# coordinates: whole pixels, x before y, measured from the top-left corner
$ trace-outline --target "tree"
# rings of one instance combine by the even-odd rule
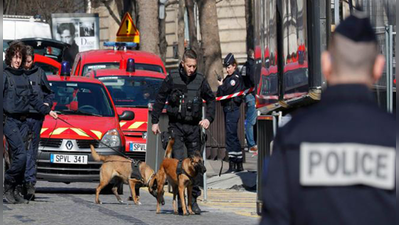
[[[179,1],[179,5],[178,20],[178,56],[181,60],[184,53],[185,48],[184,43],[185,39],[184,34],[184,29],[185,25],[184,21],[185,9],[185,1]]]
[[[158,8],[158,0],[136,0],[138,8],[138,15],[139,19],[138,28],[140,32],[140,50],[151,52],[158,55],[160,54],[158,43],[160,43],[159,32]]]
[[[66,0],[58,0],[56,5],[53,0],[3,0],[3,14],[8,15],[31,15],[29,16],[39,15],[45,20],[51,24],[51,13],[67,13],[84,12],[85,6],[84,1]]]
[[[215,75],[215,71],[218,74],[222,74],[221,50],[219,33],[218,22],[216,7],[216,0],[198,0],[199,17],[201,37],[201,45],[202,49],[204,66],[203,71],[213,91],[216,91],[218,86],[217,79]]]
[[[188,16],[188,20],[189,36],[190,44],[189,42],[189,47],[198,53],[200,53],[199,50],[199,45],[197,37],[197,33],[196,20],[194,13],[194,0],[185,0]]]

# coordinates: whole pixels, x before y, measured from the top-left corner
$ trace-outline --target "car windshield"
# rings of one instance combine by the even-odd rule
[[[86,64],[84,65],[82,74],[84,75],[88,72],[92,70],[105,69],[119,69],[119,63],[98,63],[94,64]],[[135,66],[136,70],[141,70],[152,71],[157,72],[164,73],[163,69],[160,65],[148,64],[136,63]]]
[[[51,81],[50,84],[52,90],[55,94],[53,109],[57,112],[61,114],[86,115],[95,116],[113,117],[115,114],[110,99],[107,94],[105,89],[102,85],[98,84],[78,82],[63,82]]]
[[[159,78],[141,77],[110,76],[108,77],[101,77],[97,79],[101,80],[105,84],[109,91],[111,95],[116,106],[137,107],[148,107],[148,103],[153,103],[163,80]]]

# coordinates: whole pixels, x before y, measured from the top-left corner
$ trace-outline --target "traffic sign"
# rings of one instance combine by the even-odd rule
[[[136,27],[134,23],[132,18],[128,12],[126,12],[122,20],[121,24],[117,32],[117,39],[116,37],[117,42],[130,42],[139,43],[140,41],[140,35],[139,31]]]

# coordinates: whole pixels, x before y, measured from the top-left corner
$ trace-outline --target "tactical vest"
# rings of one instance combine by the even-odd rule
[[[29,101],[29,96],[32,92],[32,88],[29,84],[29,81],[25,75],[19,75],[17,76],[10,73],[9,71],[5,70],[4,73],[7,79],[7,84],[8,86],[4,93],[3,100],[3,108],[5,112],[11,114],[28,113],[30,104]]]
[[[204,76],[197,72],[195,79],[188,84],[187,84],[182,80],[179,72],[176,70],[171,72],[170,76],[171,76],[173,83],[173,89],[171,93],[168,101],[167,112],[172,119],[176,119],[182,122],[196,122],[202,120],[202,105],[201,90],[201,86],[204,80]]]
[[[42,72],[40,68],[38,68],[36,72],[28,76],[31,85],[34,93],[36,94],[39,99],[43,101],[44,99],[44,94],[41,85],[41,80]]]

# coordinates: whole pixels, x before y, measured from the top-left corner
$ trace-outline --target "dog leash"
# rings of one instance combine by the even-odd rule
[[[106,144],[95,138],[91,135],[84,131],[85,130],[79,129],[81,130],[87,135],[94,140],[103,145],[111,149],[115,152],[122,156],[123,157],[132,161],[133,163],[136,162],[136,161],[123,153],[112,147]],[[74,128],[78,128],[60,117],[58,117],[58,119],[70,126]]]

